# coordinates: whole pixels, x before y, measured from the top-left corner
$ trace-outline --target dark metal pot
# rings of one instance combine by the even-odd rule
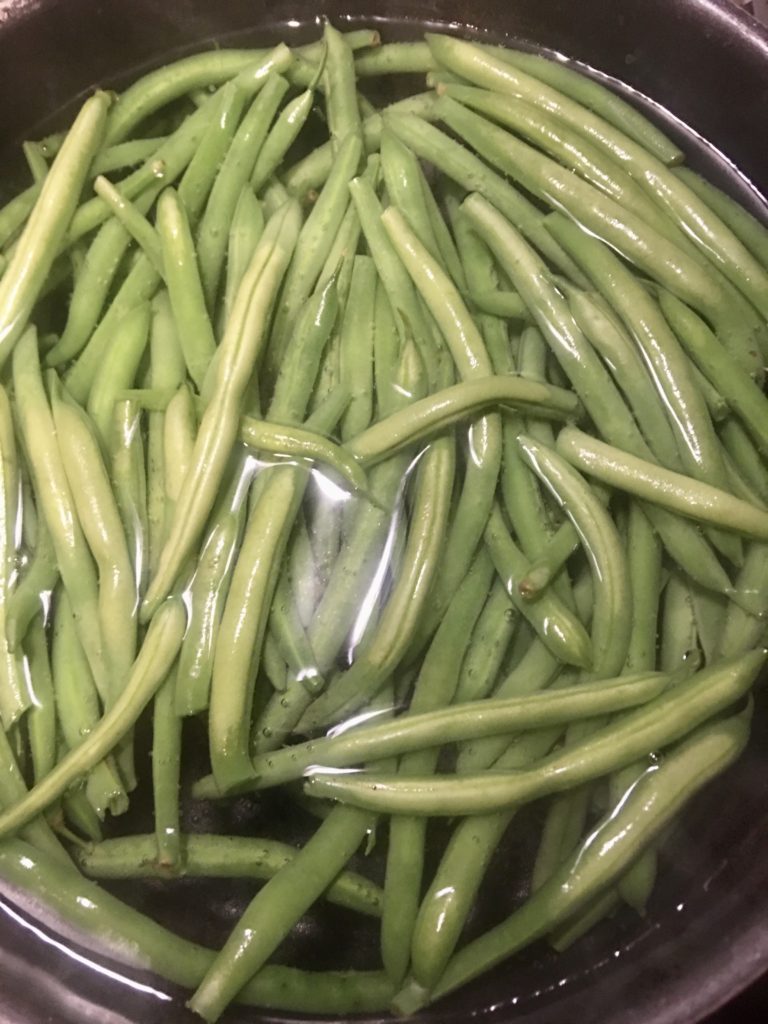
[[[768,147],[764,144],[768,103],[768,35],[723,0],[515,0],[423,0],[419,5],[403,0],[331,0],[272,0],[0,0],[0,148],[6,153],[27,134],[55,124],[55,112],[93,84],[120,84],[139,69],[217,39],[220,43],[302,38],[322,13],[339,22],[377,23],[387,36],[413,36],[427,23],[558,50],[618,79],[656,101],[654,116],[664,121],[691,155],[691,160],[758,213],[767,214],[758,192],[768,186]],[[529,1022],[533,1024],[693,1024],[768,969],[768,714],[757,715],[754,740],[744,759],[697,800],[664,845],[659,883],[645,920],[622,914],[559,958],[538,947],[418,1017],[422,1021]],[[55,936],[31,923],[2,897],[0,919],[0,1020],[17,1024],[150,1023],[191,1021],[180,993],[147,977],[133,979],[173,994],[172,1004],[82,963],[77,950],[55,945]],[[170,895],[151,885],[118,887],[117,893],[199,941],[214,942],[247,892],[236,886],[225,896],[205,883],[177,883]],[[317,968],[332,966],[336,953],[361,965],[375,965],[375,939],[343,912],[322,910],[283,952]],[[515,875],[503,847],[495,865],[494,882],[482,896],[471,926],[476,932],[498,918],[518,895],[506,881]],[[301,828],[300,820],[285,822],[282,809],[245,801],[231,810],[223,828],[247,830],[256,812],[277,817],[288,832]],[[245,1023],[290,1018],[234,1009],[226,1019]],[[535,832],[538,810],[534,807],[517,821],[518,836]],[[320,929],[335,942],[316,940]]]

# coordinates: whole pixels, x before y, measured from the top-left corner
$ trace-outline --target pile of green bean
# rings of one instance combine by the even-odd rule
[[[643,914],[654,885],[660,836],[693,795],[737,758],[747,742],[768,606],[768,402],[761,387],[768,346],[768,232],[742,208],[682,165],[683,153],[640,113],[594,80],[537,55],[430,34],[424,42],[380,44],[377,32],[325,29],[309,46],[202,52],[148,74],[118,96],[96,91],[67,132],[23,146],[33,181],[0,210],[0,885],[50,910],[116,961],[138,964],[193,991],[188,1006],[213,1023],[232,1000],[318,1015],[382,1010],[407,1014],[463,985],[538,939],[562,950],[623,905]],[[93,880],[159,877],[259,878],[263,883],[217,952],[172,935]],[[300,849],[266,836],[196,834],[182,829],[183,720],[194,715],[207,725],[210,768],[183,801],[216,801],[273,787],[317,811],[317,827]],[[269,962],[282,942],[321,897],[380,921],[380,968],[315,973]],[[541,833],[524,900],[486,934],[466,942],[463,930],[493,855],[518,809],[541,800]],[[380,75],[425,73],[427,90],[377,110],[365,94]],[[151,793],[154,818],[150,833],[109,839],[110,819],[127,811],[134,793]],[[386,863],[382,888],[348,865],[375,828]],[[151,774],[137,771],[136,726],[151,718]],[[435,858],[425,858],[435,815],[452,819]]]

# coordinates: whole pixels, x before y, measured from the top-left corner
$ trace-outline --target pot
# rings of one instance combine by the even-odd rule
[[[219,0],[0,0],[0,148],[12,173],[11,150],[25,137],[43,133],[63,121],[75,98],[95,85],[120,86],[145,69],[215,41],[223,45],[301,40],[316,34],[319,17],[326,14],[337,24],[375,24],[387,38],[412,38],[428,25],[558,51],[615,80],[684,146],[691,164],[732,193],[760,217],[767,213],[759,191],[768,185],[768,149],[764,146],[768,88],[768,35],[724,0],[515,0],[423,0],[418,7],[405,0],[290,0]],[[752,744],[739,763],[698,797],[663,846],[659,882],[645,919],[622,913],[560,956],[536,947],[413,1019],[449,1023],[473,1019],[524,1024],[694,1024],[746,986],[768,967],[768,714],[757,713]],[[196,1019],[183,1008],[183,995],[160,981],[99,962],[0,896],[0,1018],[9,1023],[179,1024]],[[114,886],[115,892],[189,937],[212,941],[246,897],[247,890],[184,881],[166,891],[151,884]],[[297,954],[313,968],[329,967],[338,951],[361,965],[374,965],[376,940],[342,911],[321,910],[283,952]],[[517,896],[508,888],[504,845],[494,865],[494,883],[483,893],[470,927],[478,932]],[[281,808],[242,800],[232,811],[226,827],[245,830],[256,813],[286,818]],[[293,1019],[233,1008],[225,1019],[242,1024]],[[516,828],[535,842],[537,808],[518,818]],[[316,938],[318,929],[337,938],[333,950]],[[298,818],[282,823],[289,831],[302,829]]]

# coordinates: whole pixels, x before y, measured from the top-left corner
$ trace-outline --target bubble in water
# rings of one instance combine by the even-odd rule
[[[504,612],[505,619],[508,621],[512,621],[515,617],[515,609],[509,606]]]
[[[265,738],[269,738],[272,736],[273,732],[271,728],[267,726],[262,729],[262,734]]]
[[[160,180],[166,176],[167,170],[165,161],[161,160],[155,160],[151,166],[151,171],[154,177]]]

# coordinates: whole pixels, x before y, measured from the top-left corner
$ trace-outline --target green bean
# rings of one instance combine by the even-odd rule
[[[292,330],[304,304],[315,288],[317,280],[340,225],[349,202],[348,183],[355,174],[361,159],[362,146],[357,136],[351,135],[343,143],[334,161],[333,169],[302,229],[296,247],[297,257],[292,261],[277,310],[270,343],[268,368],[272,376],[276,375]]]
[[[719,425],[719,434],[726,453],[738,470],[741,475],[755,492],[763,503],[768,502],[768,480],[765,475],[765,465],[755,447],[753,442],[739,421],[734,418],[729,418]]]
[[[180,654],[176,684],[176,713],[182,715],[195,714],[206,709],[208,705],[215,639],[228,589],[230,575],[243,530],[245,506],[241,500],[235,507],[236,493],[230,503],[225,501],[222,509],[216,516],[201,551],[190,587],[189,602],[189,621]]]
[[[548,59],[536,54],[495,46],[486,48],[491,53],[576,100],[619,129],[667,165],[676,165],[683,160],[683,152],[639,111],[594,78],[577,71],[569,65],[557,60]]]
[[[107,840],[77,852],[78,866],[92,879],[170,878],[183,877],[269,879],[297,856],[295,847],[274,840],[240,836],[183,834],[181,838],[182,860],[173,870],[157,861],[154,835],[139,835]],[[370,916],[380,916],[382,893],[380,888],[363,876],[350,871],[343,871],[324,893],[329,901]]]
[[[185,614],[180,600],[166,601],[154,617],[131,670],[130,676],[117,700],[101,719],[84,742],[74,750],[70,751],[44,779],[33,787],[25,797],[16,801],[0,815],[0,835],[8,835],[18,830],[58,798],[72,782],[88,772],[116,747],[121,739],[131,728],[167,674],[180,646],[185,626]]]
[[[733,411],[740,417],[751,435],[756,446],[763,456],[768,456],[768,400],[760,389],[699,317],[668,292],[661,291],[659,297],[661,308],[686,351],[708,380],[717,388]]]
[[[99,580],[98,607],[98,620],[108,667],[110,683],[105,702],[107,707],[112,705],[121,691],[135,657],[136,645],[136,593],[132,565],[118,509],[90,422],[80,408],[55,386],[51,395],[54,426],[57,432],[63,465],[73,496],[76,513],[84,536],[97,567]]]
[[[144,163],[146,159],[152,155],[165,140],[165,135],[156,137],[138,138],[110,146],[103,147],[94,159],[90,170],[93,175],[105,175],[118,170]]]
[[[316,91],[310,88],[288,102],[277,117],[258,154],[251,178],[251,186],[257,195],[280,165],[284,157],[302,130],[312,110]]]
[[[17,650],[21,645],[29,627],[35,616],[44,612],[44,604],[52,591],[59,577],[57,562],[51,537],[44,516],[35,519],[34,541],[20,580],[10,593],[6,607],[6,620],[5,627],[8,644],[11,650]],[[33,515],[31,494],[24,493],[24,503],[23,526],[26,544],[28,542],[28,527]]]
[[[26,717],[28,740],[32,763],[32,776],[35,782],[39,781],[55,766],[57,717],[47,638],[42,617],[38,615],[31,622],[25,641],[25,653],[28,661],[33,700]]]
[[[570,917],[587,905],[590,899],[610,886],[703,785],[730,765],[743,749],[748,735],[748,723],[740,716],[700,729],[668,756],[663,764],[646,772],[633,789],[619,811],[610,813],[545,886],[501,924],[467,946],[455,956],[429,998],[437,999],[491,967]],[[395,1004],[400,1012],[412,1012],[426,1001],[427,992],[413,984],[397,996]]]
[[[483,534],[495,492],[501,460],[501,423],[497,415],[489,415],[472,425],[468,442],[471,454],[468,460],[462,495],[449,532],[445,557],[435,584],[430,622],[435,623],[467,569],[472,555]],[[469,380],[490,374],[492,366],[482,338],[455,286],[409,228],[400,212],[391,207],[382,215],[382,222],[396,251],[436,321],[462,379]]]
[[[489,244],[518,289],[535,310],[537,321],[558,361],[570,380],[599,432],[614,445],[646,458],[650,452],[607,371],[580,332],[562,298],[548,279],[546,268],[508,223],[481,196],[471,196],[463,205],[474,227]],[[686,523],[657,509],[645,507],[666,546],[674,558],[682,564],[689,575],[710,589],[721,592],[730,589],[730,582],[705,540]]]
[[[429,378],[434,378],[438,358],[425,313],[421,305],[413,282],[402,262],[382,222],[382,208],[371,182],[364,177],[358,177],[349,183],[349,192],[358,214],[367,245],[376,265],[377,271],[389,299],[402,346],[412,333]]]
[[[145,462],[144,441],[142,433],[141,411],[132,400],[119,400],[115,407],[112,454],[110,475],[132,562],[134,579],[137,593],[144,592],[148,568],[148,529],[147,486]]]
[[[0,209],[0,247],[4,247],[13,237],[18,230],[27,220],[41,191],[41,183],[35,183],[15,196]]]
[[[334,162],[332,145],[328,142],[319,146],[285,173],[283,177],[286,186],[291,194],[300,198],[323,185],[329,174]],[[393,112],[412,113],[428,118],[435,102],[435,94],[428,92],[409,97],[392,104],[385,109]],[[363,141],[366,152],[373,153],[379,149],[382,129],[382,115],[378,113],[363,119]]]
[[[603,120],[567,98],[506,63],[488,55],[475,45],[447,37],[429,36],[429,42],[433,52],[442,63],[475,83],[533,103],[548,110],[586,136],[610,157],[620,160],[629,174],[664,207],[686,232],[688,236],[756,306],[765,316],[768,309],[766,273],[721,220],[659,160]],[[702,293],[701,301],[708,305],[709,297]],[[602,231],[611,230],[605,222]],[[630,222],[625,212],[623,220]]]
[[[77,402],[86,403],[99,370],[110,347],[114,349],[113,340],[123,321],[131,316],[135,308],[153,298],[160,282],[160,277],[148,259],[141,255],[122,283],[109,308],[90,337],[85,347],[65,375],[66,386]]]
[[[440,87],[440,93],[451,97],[510,129],[566,167],[575,172],[650,225],[667,239],[684,248],[689,245],[685,236],[637,183],[613,159],[607,158],[577,130],[571,129],[546,111],[530,104],[498,93],[461,85],[448,84]]]
[[[102,141],[110,98],[105,92],[97,92],[84,104],[52,166],[32,209],[8,267],[0,280],[0,362],[4,362],[27,326],[30,314],[54,261],[59,245],[72,217],[92,159]]]
[[[149,339],[150,321],[150,306],[146,302],[134,307],[119,323],[108,347],[95,374],[87,398],[87,411],[92,420],[103,449],[107,452],[114,450],[115,436],[115,407],[119,392],[133,383]]]
[[[578,401],[572,393],[552,386],[522,379],[515,375],[479,377],[445,388],[382,419],[347,442],[344,447],[364,466],[373,465],[415,442],[429,438],[452,424],[485,408],[501,404],[525,408],[529,405],[539,411],[551,411],[554,416],[575,413],[578,408]]]
[[[214,960],[188,1004],[191,1009],[208,1021],[215,1021],[227,1005],[243,986],[260,968],[298,920],[334,879],[357,849],[372,825],[371,816],[346,808],[338,808],[322,823],[315,834],[287,865],[269,880],[248,906],[221,951]]]
[[[597,731],[584,743],[562,755],[554,754],[527,772],[471,775],[462,774],[456,781],[449,778],[411,778],[407,780],[370,774],[313,776],[306,788],[314,796],[332,798],[377,811],[448,815],[488,812],[570,788],[622,767],[647,753],[676,741],[747,693],[765,661],[766,651],[753,651],[737,657],[725,660],[680,682],[644,707],[628,712]]]
[[[326,21],[323,30],[323,41],[325,49],[325,61],[323,75],[325,91],[327,120],[332,147],[337,154],[342,143],[349,135],[354,135],[362,140],[362,129],[360,113],[358,109],[356,87],[356,72],[353,52],[340,32],[331,26],[330,22]]]
[[[256,756],[253,760],[252,779],[235,791],[272,787],[302,777],[315,765],[323,765],[323,776],[328,768],[342,768],[372,760],[474,739],[504,736],[501,753],[509,742],[510,734],[578,719],[590,718],[608,711],[630,708],[648,701],[651,707],[668,686],[668,678],[658,673],[645,673],[588,683],[551,693],[487,699],[463,703],[433,711],[401,716],[390,722],[360,725],[341,733]],[[199,799],[221,796],[222,792],[209,775],[195,784],[194,793]],[[313,795],[325,785],[319,773],[312,776],[309,792]],[[444,782],[436,781],[439,790]]]
[[[497,206],[553,264],[574,280],[582,280],[581,275],[571,260],[551,237],[544,226],[540,211],[509,183],[494,172],[471,152],[420,117],[412,114],[390,112],[383,117],[387,126],[420,157],[434,163],[441,171],[466,189],[479,191]]]
[[[273,467],[249,515],[218,629],[213,662],[209,719],[209,735],[212,767],[218,784],[227,789],[250,777],[252,773],[249,754],[255,683],[254,675],[263,642],[280,566],[296,514],[308,480],[308,472],[301,466]],[[312,425],[333,426],[339,413],[332,403],[330,407],[319,407],[308,422]]]
[[[49,169],[47,160],[42,148],[38,143],[27,141],[22,144],[22,150],[30,172],[34,184],[42,183],[47,175]]]
[[[243,188],[233,213],[228,239],[225,290],[221,313],[221,324],[227,324],[237,292],[252,255],[264,230],[264,212],[250,185],[246,184]]]
[[[567,427],[560,433],[557,443],[558,451],[575,467],[607,484],[648,500],[680,514],[761,540],[768,539],[768,513],[720,489],[658,466],[592,438],[573,428]]]
[[[61,804],[66,824],[77,832],[77,836],[73,838],[71,834],[66,837],[75,844],[75,849],[79,848],[83,836],[92,842],[99,842],[103,837],[101,822],[98,816],[87,799],[84,786],[70,788],[62,797]]]
[[[110,210],[136,242],[159,273],[163,274],[163,264],[157,232],[137,206],[124,196],[109,180],[102,176],[97,176],[94,182],[94,191],[106,203]]]
[[[300,728],[309,729],[345,717],[377,692],[402,659],[413,637],[438,568],[438,555],[445,537],[454,472],[454,456],[453,443],[439,438],[419,459],[414,499],[402,573],[393,587],[371,640],[349,668],[335,677],[324,694],[317,698],[300,723]]]
[[[211,508],[239,427],[240,406],[251,374],[265,340],[267,314],[273,303],[298,234],[299,211],[294,204],[271,218],[240,286],[232,315],[220,346],[212,397],[203,415],[195,446],[193,466],[185,480],[169,535],[162,552],[157,570],[142,604],[142,618],[146,621],[173,586],[179,572],[200,535]]]
[[[573,852],[584,833],[593,785],[588,783],[564,794],[559,794],[549,804],[531,876],[531,892],[538,890],[554,875],[558,868]],[[565,745],[578,741],[579,726],[589,729],[593,723],[574,723],[566,732]]]
[[[51,650],[51,666],[58,721],[65,744],[70,751],[75,750],[90,736],[99,723],[102,713],[96,688],[81,645],[75,630],[71,606],[65,592],[60,592],[57,597],[53,621],[53,634]],[[129,805],[126,790],[113,756],[109,753],[91,767],[85,782],[85,797],[101,821],[108,809],[114,814],[124,813]],[[43,780],[36,780],[36,784],[44,784],[46,776]]]
[[[493,690],[503,660],[518,624],[519,616],[511,603],[503,583],[497,578],[494,582],[485,605],[476,623],[469,646],[461,666],[455,699],[457,703],[481,699]]]
[[[97,323],[105,301],[130,242],[130,235],[118,220],[111,218],[99,230],[86,253],[82,274],[76,283],[71,296],[64,330],[60,339],[46,354],[45,363],[49,366],[57,366],[78,355],[87,342]],[[149,190],[135,204],[140,211],[146,212],[156,196],[156,190]]]
[[[467,293],[467,297],[480,313],[486,314],[507,319],[529,319],[528,309],[521,297],[514,292],[508,291],[484,289],[485,290],[472,290]]]
[[[752,614],[732,601],[726,614],[721,637],[718,646],[718,656],[727,657],[740,653],[760,642],[765,633],[765,620],[768,609],[768,594],[766,590],[766,570],[768,566],[768,546],[763,543],[753,543],[748,547],[744,564],[735,581],[736,594],[749,594],[751,604],[754,610]]]
[[[574,289],[566,289],[569,305],[575,321],[590,342],[600,354],[626,397],[641,431],[655,457],[668,468],[681,469],[681,462],[673,432],[659,394],[633,342],[609,311],[603,308],[593,295]]]
[[[266,136],[269,126],[288,87],[286,80],[277,75],[269,77],[239,125],[215,180],[197,230],[197,258],[202,284],[209,310],[213,309],[218,291],[221,272],[226,254],[228,231],[240,192],[251,176],[257,155]]]
[[[422,42],[399,42],[385,44],[370,52],[355,57],[355,71],[358,77],[374,77],[384,74],[418,73],[427,71],[435,66],[427,44]]]
[[[9,599],[12,593],[12,583],[15,572],[17,537],[17,516],[20,494],[19,470],[10,403],[5,389],[0,385],[0,725],[8,731],[34,703],[34,698],[24,671],[24,665],[8,639],[6,620]]]
[[[371,421],[373,413],[373,355],[374,333],[374,306],[369,298],[376,292],[377,272],[373,260],[367,256],[354,256],[350,290],[340,331],[340,380],[350,390],[351,400],[341,423],[341,441],[347,441],[366,429]]]
[[[110,114],[106,142],[113,145],[127,137],[136,126],[157,110],[195,88],[217,85],[235,77],[239,85],[249,85],[249,91],[254,92],[263,85],[273,72],[278,73],[287,70],[293,58],[290,50],[282,43],[270,51],[238,50],[215,50],[185,58],[145,75],[119,97]]]
[[[490,815],[469,817],[456,826],[446,847],[434,877],[420,906],[411,944],[412,977],[429,989],[439,979],[456,945],[491,857],[513,816],[514,811],[503,811]],[[550,728],[529,733],[514,741],[498,763],[499,768],[510,769],[524,767],[549,751],[560,729]]]
[[[238,86],[236,80],[223,85],[218,94],[218,106],[182,176],[178,188],[178,197],[187,214],[191,226],[196,226],[205,206],[218,171],[228,152],[241,119],[247,97],[246,90]]]
[[[336,323],[339,310],[337,279],[332,276],[326,283],[318,285],[306,304],[286,349],[275,383],[267,415],[270,420],[290,422],[299,421],[304,417],[308,401],[317,377],[322,354]]]
[[[475,560],[452,599],[424,658],[414,685],[408,711],[408,717],[444,708],[452,702],[458,681],[461,662],[470,639],[472,628],[479,614],[491,581],[493,567],[486,553]],[[395,986],[401,984],[408,968],[411,936],[418,910],[424,868],[425,820],[414,817],[394,817],[390,823],[381,931],[381,948],[384,968]],[[407,752],[399,760],[398,771],[402,776],[435,772],[440,748],[432,748]]]
[[[162,263],[173,315],[189,375],[200,391],[207,370],[216,348],[214,333],[208,314],[189,222],[186,212],[174,190],[170,187],[161,194],[157,206],[157,230],[160,242]]]
[[[513,604],[529,622],[553,654],[567,663],[587,667],[592,663],[592,650],[589,638],[575,616],[555,594],[545,593],[535,602],[526,601],[519,595],[518,582],[527,572],[529,563],[510,535],[506,527],[500,508],[495,504],[485,531],[485,541],[489,549],[498,573]]]
[[[761,262],[764,267],[768,266],[768,236],[762,223],[729,196],[688,168],[682,166],[677,168],[674,173],[680,179],[722,220],[742,243]]]
[[[626,661],[631,624],[631,594],[627,581],[627,565],[621,541],[611,518],[582,477],[552,450],[521,434],[517,439],[524,456],[531,467],[545,484],[571,521],[579,534],[595,578],[595,603],[591,641],[592,651],[592,670],[599,675],[613,675],[620,671]]]
[[[410,149],[385,125],[381,135],[381,158],[383,175],[390,203],[398,209],[431,257],[440,263],[443,270],[447,270],[434,232],[426,199],[426,192],[422,186],[422,174],[418,160]]]
[[[10,840],[0,846],[0,864],[7,884],[21,894],[27,894],[53,908],[67,926],[75,929],[89,947],[107,950],[111,958],[130,967],[142,966],[173,982],[190,987],[196,985],[214,959],[214,952],[180,938],[86,879],[76,877],[71,870],[58,863],[49,852],[47,857],[22,841]],[[392,992],[383,972],[305,972],[292,968],[268,965],[238,995],[239,1002],[291,1011],[326,1012],[333,1015],[359,1012],[374,1012],[385,1008]],[[142,959],[131,951],[142,949]]]
[[[6,807],[25,796],[27,789],[24,779],[14,755],[7,734],[0,728],[0,807]],[[51,859],[51,864],[66,865],[68,875],[72,869],[69,857],[45,819],[41,816],[27,824],[19,833],[20,837],[31,845],[30,849],[35,848],[45,852]]]
[[[99,623],[98,606],[98,586],[95,568],[75,511],[74,498],[67,480],[57,442],[53,419],[44,390],[37,352],[36,330],[29,328],[14,349],[13,376],[17,415],[40,510],[51,536],[61,578],[72,603],[78,633],[102,700],[110,691],[110,681]]]
[[[280,683],[275,689],[285,690],[288,681],[287,672],[291,673],[292,678],[301,678],[308,687],[321,687],[325,684],[314,663],[315,656],[299,614],[288,574],[284,572],[279,576],[276,586],[269,621],[269,630],[275,641],[286,669],[283,673]]]

